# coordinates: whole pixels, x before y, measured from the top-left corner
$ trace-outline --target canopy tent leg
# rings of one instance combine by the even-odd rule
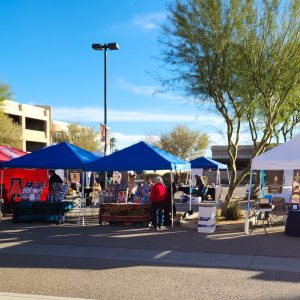
[[[189,209],[191,212],[192,208],[192,194],[191,196],[192,190],[192,173],[190,169],[189,176],[190,174],[189,183]]]
[[[222,186],[221,185],[221,176],[219,168],[218,168],[216,172],[216,185]]]
[[[4,169],[2,169],[1,172],[1,185],[0,190],[1,188],[0,194],[1,192],[1,198],[0,199],[3,199],[3,185],[4,181],[3,183],[4,177]]]
[[[4,172],[4,169],[2,169],[1,172],[1,191],[0,206],[0,223],[2,219],[2,206],[4,202],[3,199],[3,180],[4,174],[3,176]]]
[[[248,196],[247,208],[245,218],[245,223],[244,230],[245,234],[249,234],[249,223],[250,207],[250,201],[252,185],[253,173],[251,169],[250,178],[250,183],[249,187]]]
[[[171,169],[171,211],[172,229],[174,225],[174,212],[173,208],[174,202],[173,187],[173,173]]]
[[[79,214],[78,223],[80,226],[80,222],[82,219],[82,226],[85,226],[85,213],[86,205],[86,201],[84,193],[84,185],[85,173],[83,170],[82,175],[81,196],[80,210]]]
[[[260,184],[261,188],[261,193],[262,197],[265,197],[264,186],[264,180],[265,174],[263,168],[261,171],[261,186]]]

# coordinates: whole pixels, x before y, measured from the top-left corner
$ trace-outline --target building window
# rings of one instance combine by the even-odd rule
[[[8,114],[6,115],[11,119],[12,119],[13,122],[19,125],[21,125],[21,117],[16,115]]]
[[[31,152],[47,146],[47,144],[45,143],[36,142],[30,141],[26,141],[26,152]]]
[[[29,118],[26,118],[25,121],[25,128],[31,130],[40,131],[45,132],[46,130],[46,122],[41,120]]]

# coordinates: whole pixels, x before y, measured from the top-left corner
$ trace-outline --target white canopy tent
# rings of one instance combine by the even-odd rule
[[[300,151],[299,153],[300,145],[300,134],[287,142],[276,147],[252,159],[251,164],[251,170],[262,170],[260,169],[269,170],[283,170],[300,169]]]
[[[300,145],[300,134],[299,134],[287,142],[276,147],[252,159],[251,163],[250,184],[248,195],[248,201],[246,217],[245,222],[245,233],[248,234],[249,232],[249,222],[250,204],[250,200],[252,183],[253,171],[256,170],[287,170],[300,169],[300,151],[299,153]]]

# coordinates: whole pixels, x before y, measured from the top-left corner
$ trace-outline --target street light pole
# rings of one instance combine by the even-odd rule
[[[104,145],[104,156],[106,156],[107,152],[107,47],[105,47],[104,50],[104,138],[105,136]],[[106,187],[106,184],[105,185]]]
[[[104,156],[106,156],[107,152],[107,49],[112,50],[119,50],[119,45],[116,43],[106,43],[104,44],[92,44],[92,48],[95,50],[104,50]],[[104,188],[105,190],[107,185],[106,180],[107,174],[105,171]]]

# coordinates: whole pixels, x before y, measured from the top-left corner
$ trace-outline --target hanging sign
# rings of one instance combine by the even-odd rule
[[[300,170],[298,169],[296,169],[295,171],[294,169],[293,176],[292,191],[291,202],[294,203],[300,203]]]
[[[273,171],[269,171],[268,186],[268,193],[271,194],[280,194],[282,193],[283,177],[283,170],[271,170]]]

